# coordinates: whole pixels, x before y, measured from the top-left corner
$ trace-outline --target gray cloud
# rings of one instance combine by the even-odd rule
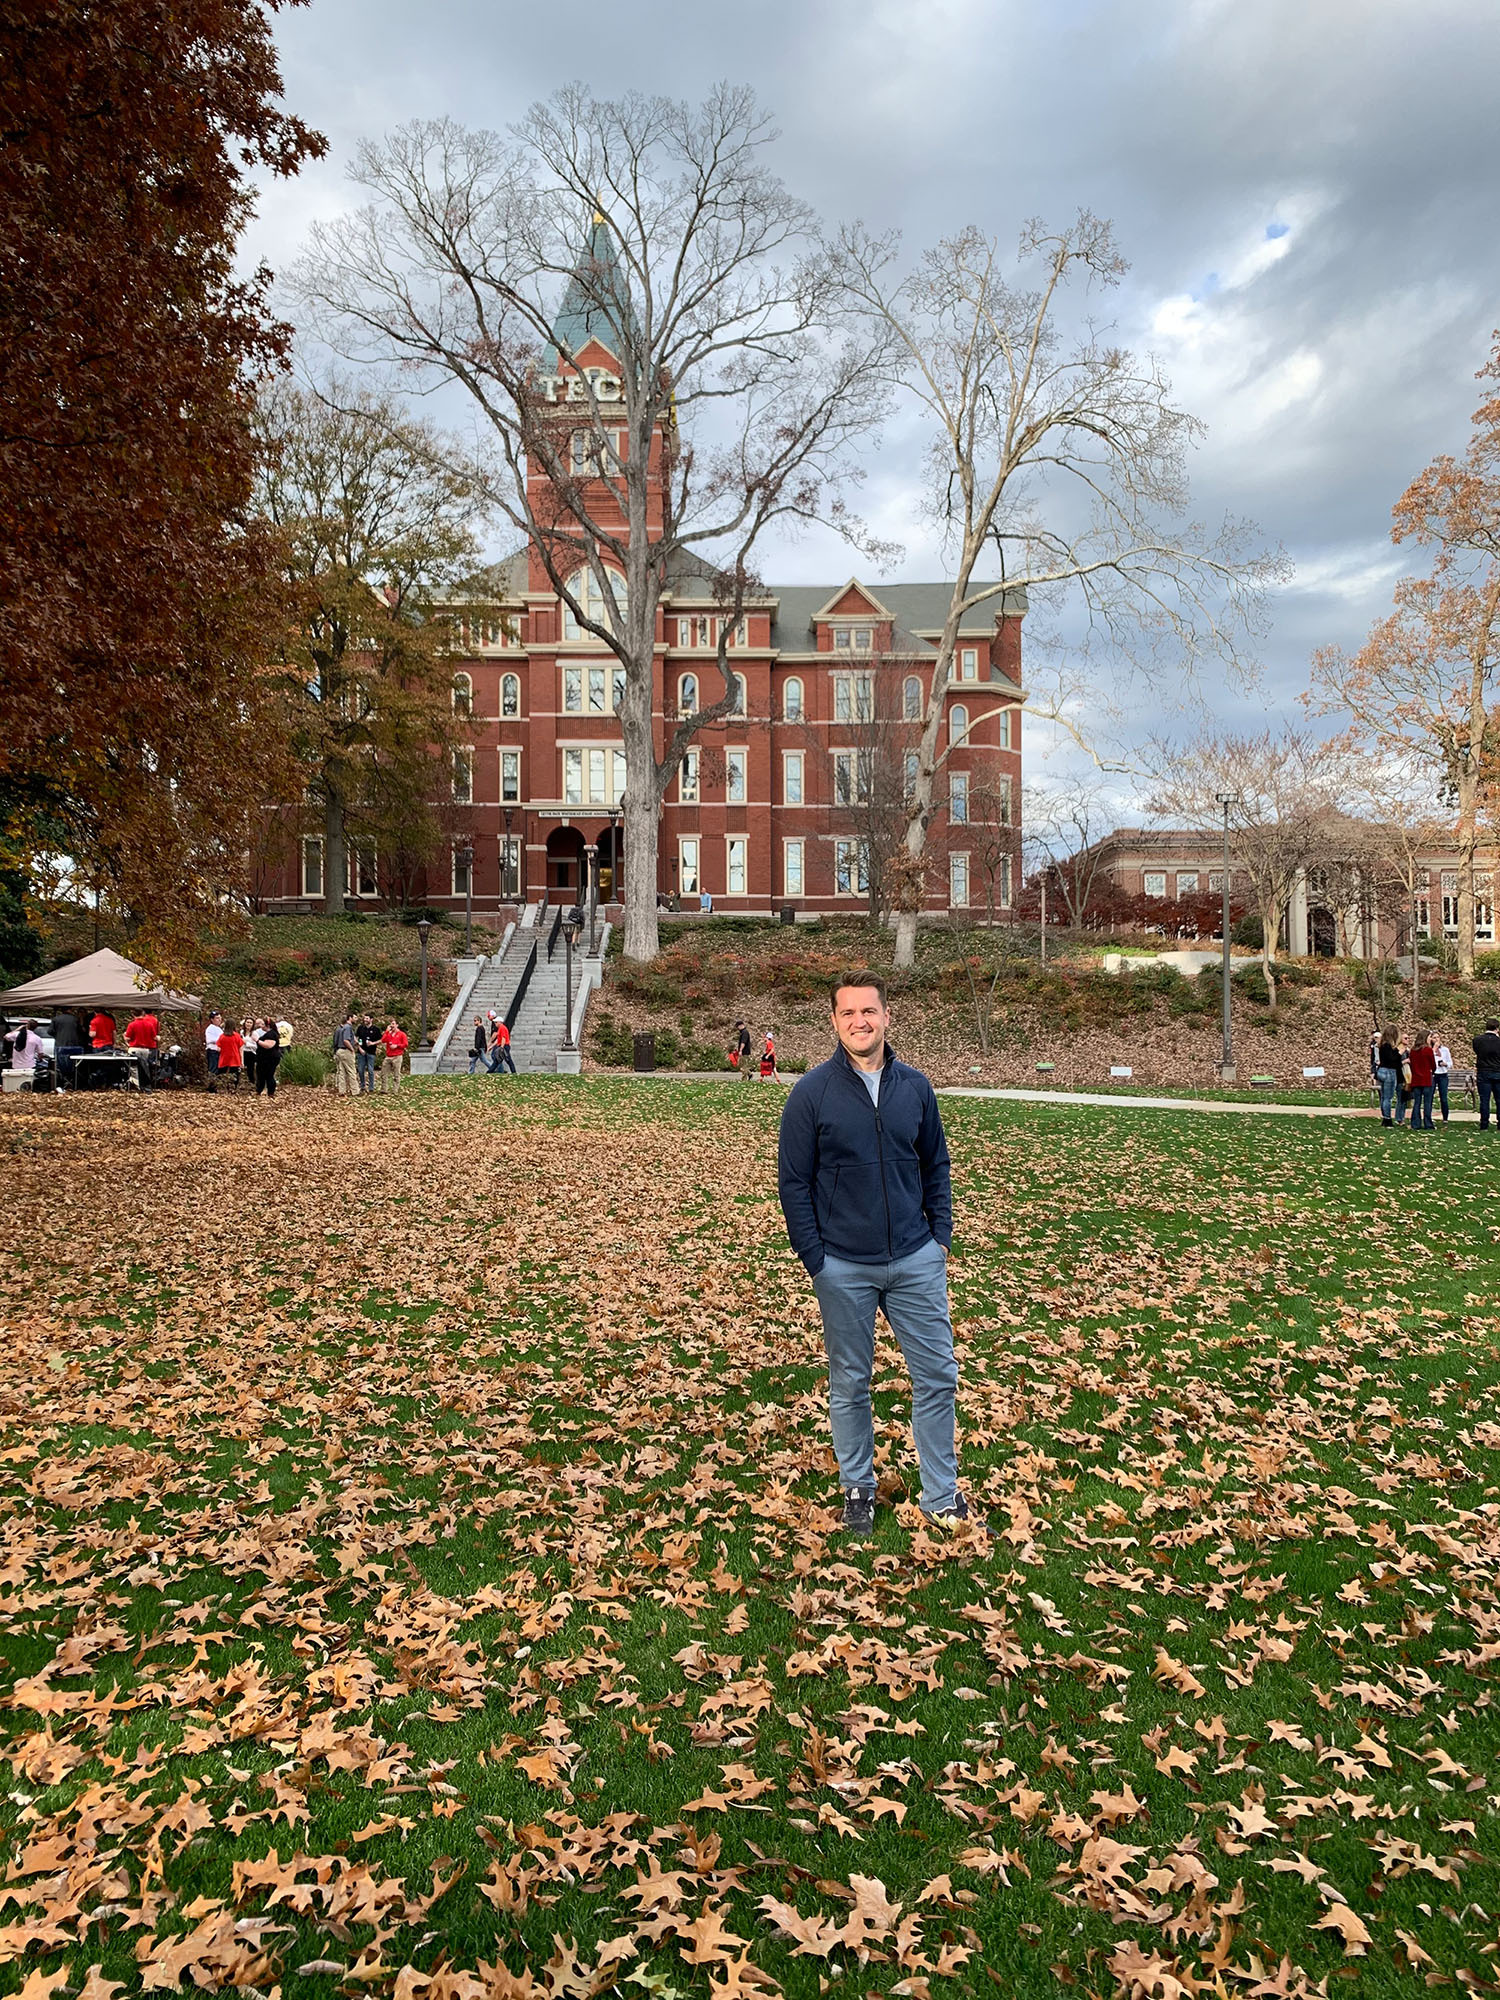
[[[1110,304],[1123,338],[1163,356],[1183,403],[1209,426],[1193,468],[1194,505],[1205,515],[1247,514],[1295,559],[1298,576],[1276,599],[1261,694],[1215,694],[1224,714],[1253,715],[1296,694],[1314,644],[1355,643],[1388,603],[1395,555],[1388,542],[1390,504],[1434,452],[1461,449],[1499,305],[1493,246],[1500,237],[1500,180],[1493,165],[1493,82],[1500,69],[1500,14],[1485,0],[1430,0],[1418,9],[1384,0],[1170,0],[1153,8],[1103,0],[766,0],[750,9],[643,0],[628,8],[582,0],[564,12],[437,0],[419,10],[392,0],[319,0],[277,21],[289,104],[330,135],[330,161],[265,194],[246,252],[284,268],[314,219],[350,201],[343,171],[358,140],[420,115],[501,127],[562,82],[578,76],[606,94],[631,87],[696,95],[722,75],[751,82],[778,118],[780,171],[827,216],[902,228],[913,247],[969,220],[1006,237],[1031,213],[1061,221],[1082,205],[1112,217],[1133,270]],[[918,453],[899,429],[871,459],[866,505],[908,544],[904,575],[932,574],[939,558],[913,504]],[[771,568],[791,581],[846,573],[850,559],[836,546],[811,537],[781,552]]]

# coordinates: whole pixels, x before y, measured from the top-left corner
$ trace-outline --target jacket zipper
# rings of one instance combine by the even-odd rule
[[[877,1145],[887,1232],[888,1260],[894,1258],[892,1227],[883,1150],[883,1128],[879,1104],[879,1091],[883,1084],[883,1068],[874,1101],[875,1123],[877,1135]]]

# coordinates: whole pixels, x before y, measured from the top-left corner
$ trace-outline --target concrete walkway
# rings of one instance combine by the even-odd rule
[[[1026,1103],[1041,1103],[1095,1107],[1364,1120],[1378,1122],[1378,1110],[1374,1107],[1289,1104],[1257,1100],[1244,1101],[1015,1088],[994,1088],[938,1085],[938,1095]],[[686,1072],[659,1070],[647,1073],[624,1072],[633,1081],[711,1082],[729,1084],[760,1083],[758,1078],[745,1079],[734,1071]],[[1452,1123],[1478,1124],[1478,1112],[1455,1108],[1450,1114]],[[780,1081],[785,1088],[798,1079],[786,1074]]]
[[[1245,1101],[1019,1089],[986,1088],[969,1086],[938,1086],[939,1095],[1022,1102],[1217,1113],[1296,1116],[1315,1118],[1358,1119],[1378,1122],[1379,1114],[1375,1107],[1287,1104],[1265,1101]],[[1450,1114],[1452,1122],[1478,1124],[1478,1112],[1455,1109]]]

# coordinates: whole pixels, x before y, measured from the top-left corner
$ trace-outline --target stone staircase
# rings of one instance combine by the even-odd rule
[[[472,1041],[472,1016],[486,1016],[491,1008],[503,1017],[508,1009],[527,962],[533,941],[538,944],[537,963],[512,1032],[512,1056],[518,1072],[555,1073],[557,1051],[567,1031],[565,946],[559,937],[551,964],[546,959],[546,927],[517,927],[504,958],[486,963],[469,998],[464,1019],[439,1063],[439,1074],[467,1073]],[[575,1006],[585,975],[583,953],[575,948],[573,993]]]

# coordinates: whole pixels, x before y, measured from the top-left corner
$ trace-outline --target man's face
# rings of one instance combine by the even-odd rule
[[[843,987],[838,991],[832,1010],[832,1025],[842,1046],[851,1057],[867,1058],[882,1047],[891,1016],[875,987]]]

